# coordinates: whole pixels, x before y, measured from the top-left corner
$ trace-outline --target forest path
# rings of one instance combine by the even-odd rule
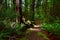
[[[27,40],[45,40],[40,36],[37,34],[42,31],[41,28],[42,25],[41,24],[40,20],[37,20],[35,21],[36,25],[34,25],[34,28],[31,28],[27,30],[31,31],[27,38]]]
[[[58,37],[57,37],[53,35],[50,35],[52,34],[47,32],[47,31],[42,30],[40,26],[38,27],[30,28],[29,31],[31,31],[27,38],[27,40],[59,40]],[[49,39],[43,38],[41,38],[43,37],[38,35],[39,31],[40,32],[44,34],[45,34],[45,36]]]
[[[23,40],[45,40],[47,39],[43,39],[42,36],[41,36],[37,34],[41,32],[42,34],[42,31],[41,26],[42,26],[39,21],[36,21],[36,25],[34,25],[34,28],[30,28],[26,30],[29,31],[30,31],[27,35],[26,34],[24,39],[23,37]],[[43,34],[44,34],[44,33],[43,32]],[[21,40],[22,40],[22,39],[21,39]]]
[[[29,34],[25,35],[26,36],[21,39],[19,38],[21,40],[43,40],[43,38],[37,34],[39,33],[37,32],[41,32],[40,26],[39,25],[35,25],[35,27],[34,28],[30,28],[26,31],[28,31],[28,33]]]
[[[40,33],[41,31],[40,26],[39,25],[35,25],[35,27],[33,28],[27,29],[30,31],[31,31],[27,38],[27,40],[42,40],[44,39],[37,35],[39,31]]]

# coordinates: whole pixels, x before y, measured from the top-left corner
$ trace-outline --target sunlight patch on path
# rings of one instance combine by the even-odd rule
[[[40,25],[34,25],[34,27],[40,27]]]
[[[40,29],[31,28],[27,30],[34,31],[39,31]]]
[[[27,30],[34,31],[40,31],[40,25],[34,25],[34,28],[30,28]]]

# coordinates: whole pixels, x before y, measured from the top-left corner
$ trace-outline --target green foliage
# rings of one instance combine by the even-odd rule
[[[12,33],[16,33],[19,31],[15,31],[18,29],[13,27],[16,27],[16,24],[12,24],[15,25],[11,27],[11,23],[13,23],[13,20],[17,17],[19,17],[19,14],[16,13],[13,6],[11,7],[7,7],[5,2],[1,5],[0,10],[0,40],[4,40],[3,37],[6,36],[11,36]],[[18,24],[18,23],[17,22],[17,24]],[[19,26],[20,28],[20,25]],[[21,33],[21,32],[20,31],[20,33]],[[17,34],[17,35],[18,35],[19,34]]]
[[[0,40],[4,40],[4,38],[2,37],[6,36],[4,37],[8,36],[9,37],[13,31],[12,30],[14,29],[10,28],[7,28],[1,31],[0,32]]]
[[[44,40],[49,40],[47,36],[48,35],[43,34],[45,33],[39,32],[38,31],[38,36],[42,37]]]
[[[35,17],[36,20],[37,18],[38,20],[39,16],[36,12]]]
[[[25,26],[24,24],[19,24],[18,22],[15,26],[15,28],[17,35],[21,35],[23,31],[21,30],[23,30],[26,31],[24,30]]]
[[[4,20],[7,19],[13,19],[17,17],[19,15],[15,13],[12,8],[8,8],[6,9],[4,11],[4,9],[0,11],[0,19]]]
[[[8,37],[12,35],[13,32],[15,35],[21,35],[22,33],[23,28],[22,28],[20,24],[15,22],[12,27],[11,24],[12,24],[14,19],[17,17],[19,17],[19,14],[15,13],[16,12],[12,9],[14,8],[9,8],[9,6],[6,10],[6,8],[1,8],[0,11],[0,29],[1,27],[0,32],[0,40],[4,40],[3,37],[6,36],[4,37],[8,36]],[[1,31],[1,29],[2,29],[2,30]]]
[[[22,1],[22,7],[21,8],[22,8],[22,12],[24,14],[24,16],[26,16],[26,19],[28,19],[28,20],[34,20],[32,18],[34,16],[34,17],[36,20],[39,20],[42,21],[44,23],[42,27],[45,30],[49,31],[50,32],[57,35],[60,35],[59,29],[60,30],[60,20],[56,20],[56,19],[60,19],[60,6],[59,6],[60,4],[59,4],[60,2],[55,0],[52,1],[52,0],[43,0],[42,1],[40,0],[39,1],[37,0],[35,1],[35,4],[34,4],[34,13],[36,13],[34,15],[30,13],[33,13],[31,12],[31,7],[33,6],[32,4],[34,3],[32,3],[33,0],[28,0],[27,2],[26,0]],[[8,6],[11,3],[7,2],[7,0],[3,0],[3,1],[0,7],[0,30],[1,32],[0,32],[0,40],[1,40],[1,37],[5,35],[9,35],[10,36],[11,33],[13,32],[15,32],[17,35],[21,35],[22,34],[22,30],[24,30],[26,28],[24,24],[15,23],[15,24],[13,24],[14,26],[11,27],[11,23],[14,23],[12,22],[17,17],[21,16],[19,14],[15,12],[14,8],[15,10],[16,4],[13,4],[13,1],[11,2],[12,6],[10,7]],[[39,33],[40,34],[43,35],[42,33]],[[9,4],[7,5],[7,3]],[[54,6],[53,4],[55,4]],[[54,22],[54,23],[51,23]],[[9,0],[8,1],[9,1]],[[15,1],[14,1],[15,2]],[[33,9],[32,10],[33,10]],[[2,30],[1,30],[2,29]],[[28,32],[27,32],[28,33]]]
[[[25,37],[20,40],[27,40],[27,38]]]
[[[24,32],[21,31],[24,29],[24,25],[22,27],[21,24],[17,23],[12,27],[8,25],[10,25],[11,24],[7,24],[7,28],[6,26],[3,30],[0,31],[0,39],[4,39],[2,38],[7,36],[9,37],[13,34],[11,33],[15,33],[12,35],[20,35]],[[24,30],[24,31],[25,31],[26,30]]]
[[[42,24],[42,29],[52,33],[53,34],[58,35],[56,36],[60,36],[60,23],[54,22],[56,23],[50,23],[52,24],[46,23]]]

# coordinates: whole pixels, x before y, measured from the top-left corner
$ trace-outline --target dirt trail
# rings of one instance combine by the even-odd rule
[[[28,29],[31,30],[30,34],[28,35],[27,40],[44,40],[39,36],[36,34],[41,31],[40,27],[36,27],[34,28]]]

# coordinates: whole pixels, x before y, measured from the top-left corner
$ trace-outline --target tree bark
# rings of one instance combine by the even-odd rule
[[[22,19],[22,0],[19,0],[19,11],[20,17],[19,22],[22,23],[23,22]]]
[[[0,0],[0,6],[2,4],[3,0]]]
[[[34,12],[35,0],[32,0],[31,6],[31,10],[30,10],[32,14],[32,20],[34,20]]]
[[[25,0],[25,15],[23,15],[27,18],[25,19],[28,19],[28,1]]]
[[[47,0],[44,0],[44,10],[46,16],[47,13]]]
[[[40,12],[41,0],[38,0],[37,3],[36,8],[37,14],[39,14],[40,16]]]

